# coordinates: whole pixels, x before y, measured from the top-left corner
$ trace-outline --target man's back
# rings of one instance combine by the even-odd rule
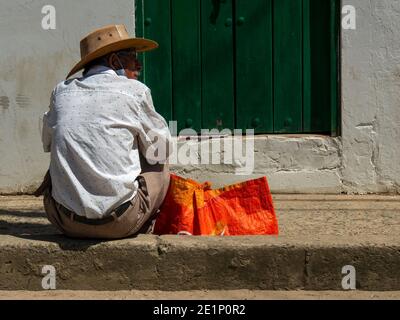
[[[136,194],[138,186],[135,180],[140,173],[139,145],[145,145],[150,142],[147,132],[156,128],[168,140],[170,136],[165,120],[154,110],[149,89],[142,83],[119,76],[112,70],[105,67],[95,66],[84,77],[60,83],[53,92],[50,112],[46,114],[44,120],[43,141],[45,151],[51,151],[50,171],[52,179],[52,195],[56,201],[77,214],[92,219],[102,218],[122,204],[132,199]]]

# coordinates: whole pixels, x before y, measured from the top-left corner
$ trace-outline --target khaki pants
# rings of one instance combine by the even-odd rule
[[[149,165],[146,160],[141,159],[142,173],[137,179],[139,186],[138,192],[134,199],[129,203],[123,205],[126,209],[122,215],[117,215],[118,209],[113,212],[110,217],[103,220],[91,220],[79,217],[55,201],[51,195],[51,185],[43,190],[45,211],[50,222],[66,235],[75,238],[106,239],[120,239],[143,233],[152,233],[155,221],[159,208],[162,204],[168,190],[170,177],[168,165]]]

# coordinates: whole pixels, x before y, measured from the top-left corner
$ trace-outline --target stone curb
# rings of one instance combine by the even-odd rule
[[[162,290],[171,291],[194,290],[236,290],[240,289],[259,290],[342,290],[342,267],[351,264],[356,269],[357,289],[368,291],[400,291],[400,237],[370,237],[361,241],[356,238],[331,236],[290,238],[286,237],[232,237],[218,238],[214,237],[140,236],[134,239],[108,242],[80,241],[67,239],[62,236],[30,236],[26,239],[9,236],[0,236],[0,290],[42,290],[41,283],[43,276],[41,272],[43,265],[53,265],[57,272],[57,290],[94,290],[98,291],[137,290]]]

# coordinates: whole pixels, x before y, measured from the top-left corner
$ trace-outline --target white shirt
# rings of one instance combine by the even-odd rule
[[[52,179],[52,194],[55,200],[78,215],[93,219],[99,219],[108,215],[120,205],[134,198],[138,186],[135,180],[141,172],[139,150],[144,154],[155,146],[151,133],[169,143],[171,137],[165,119],[155,111],[149,88],[140,82],[118,75],[112,69],[101,66],[95,66],[82,78],[65,81],[57,85],[52,94],[49,112],[44,114],[42,139],[45,152],[51,152],[50,172]]]

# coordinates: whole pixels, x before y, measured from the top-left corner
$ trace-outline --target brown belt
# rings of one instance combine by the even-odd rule
[[[57,202],[57,206],[60,212],[72,220],[73,220],[80,223],[91,225],[104,225],[108,223],[112,222],[117,218],[123,215],[126,211],[132,204],[132,203],[133,202],[129,201],[119,206],[110,216],[100,219],[89,219],[85,217],[77,215],[58,203]]]

